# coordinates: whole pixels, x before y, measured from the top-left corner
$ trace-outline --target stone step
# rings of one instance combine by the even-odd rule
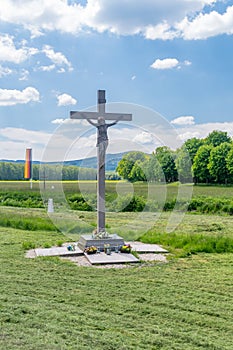
[[[76,246],[74,251],[70,251],[65,246],[63,247],[42,248],[38,248],[34,250],[36,256],[73,256],[82,255],[83,253],[83,252],[80,248]]]
[[[133,255],[131,254],[122,253],[118,253],[112,252],[111,255],[108,255],[103,252],[99,252],[101,253],[91,254],[84,253],[84,254],[89,262],[93,265],[100,264],[113,264],[132,263],[136,263],[140,261]]]

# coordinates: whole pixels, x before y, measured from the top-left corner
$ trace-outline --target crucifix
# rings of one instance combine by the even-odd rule
[[[108,137],[107,132],[108,128],[116,124],[120,121],[132,121],[132,114],[114,113],[107,113],[105,110],[106,99],[105,98],[105,90],[98,90],[98,111],[94,112],[70,111],[70,119],[86,119],[89,123],[97,128],[97,189],[97,235],[106,234],[105,227],[105,161],[106,151],[108,144]],[[110,123],[106,123],[106,120],[110,120],[115,122]],[[96,120],[97,122],[92,121]]]

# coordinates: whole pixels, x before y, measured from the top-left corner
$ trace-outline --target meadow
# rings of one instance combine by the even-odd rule
[[[231,250],[233,239],[233,216],[224,214],[201,214],[197,212],[186,214],[172,233],[167,234],[166,229],[171,213],[167,211],[158,213],[143,213],[109,212],[106,219],[109,232],[116,231],[127,239],[139,239],[145,242],[161,243],[170,250],[167,263],[155,262],[144,262],[121,269],[107,269],[77,266],[69,261],[58,258],[47,258],[25,259],[25,253],[27,249],[35,247],[49,247],[77,239],[81,229],[85,232],[96,226],[96,213],[92,211],[79,211],[67,210],[48,217],[45,208],[29,208],[6,206],[0,206],[0,279],[0,348],[8,350],[37,350],[41,348],[51,350],[95,349],[99,350],[132,349],[194,350],[198,349],[225,350],[232,350],[233,338],[233,283],[233,254]],[[194,191],[200,191],[202,196],[224,199],[231,199],[233,187],[202,187],[194,186]],[[1,184],[1,191],[24,194],[28,192],[29,183]],[[66,193],[72,193],[75,184],[67,183]],[[174,195],[176,186],[172,186],[168,189]],[[38,193],[37,183],[31,192]],[[138,190],[142,194],[142,185]],[[60,232],[57,227],[63,227]],[[109,182],[110,187],[115,185]],[[146,233],[145,227],[149,228]]]

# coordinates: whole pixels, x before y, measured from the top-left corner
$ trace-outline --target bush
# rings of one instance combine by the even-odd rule
[[[93,211],[93,206],[86,201],[81,194],[74,194],[76,195],[68,196],[68,201],[70,205],[71,209],[75,210],[86,211]]]

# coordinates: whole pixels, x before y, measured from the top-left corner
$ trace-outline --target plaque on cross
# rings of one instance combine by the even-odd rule
[[[106,151],[108,144],[108,137],[107,132],[108,128],[116,124],[120,121],[132,121],[132,114],[118,113],[109,113],[105,111],[105,106],[106,102],[105,95],[105,90],[98,90],[98,112],[70,111],[70,119],[86,119],[89,123],[97,128],[97,193],[97,235],[104,234],[106,233],[105,226],[105,161]],[[110,120],[115,122],[110,123],[106,123],[106,120]]]

